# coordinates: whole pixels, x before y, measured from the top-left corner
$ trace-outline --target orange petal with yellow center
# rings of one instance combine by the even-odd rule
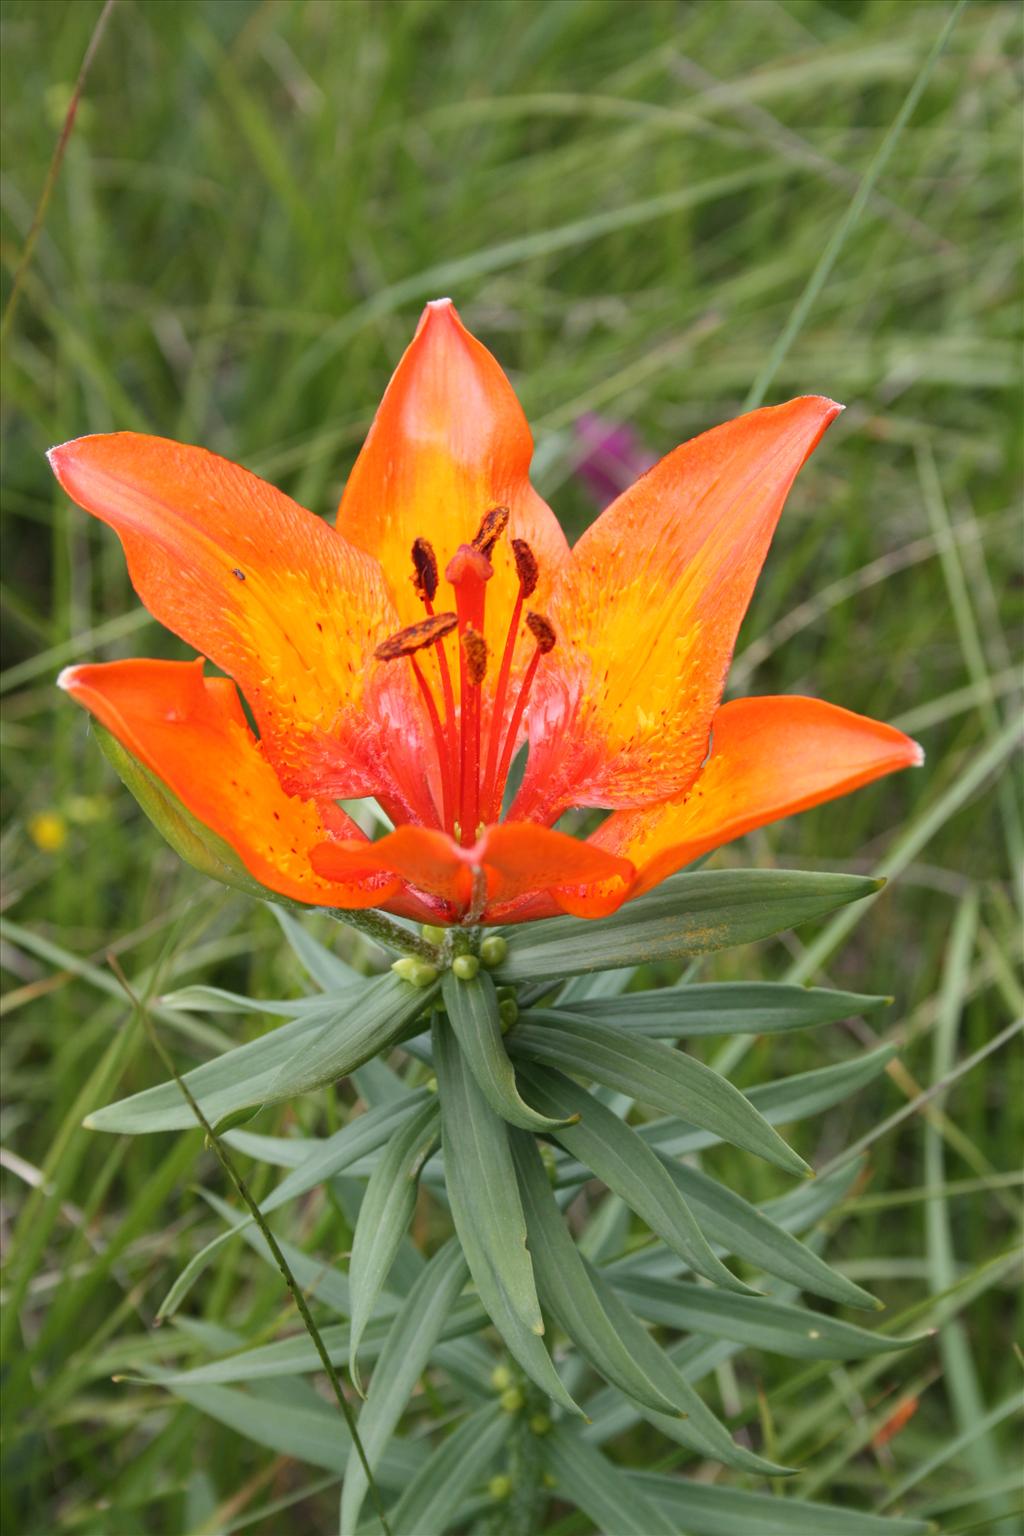
[[[614,502],[579,540],[562,572],[551,614],[559,643],[542,667],[530,712],[531,757],[513,814],[543,821],[572,803],[629,809],[678,795],[693,781],[706,755],[712,717],[719,702],[737,634],[787,494],[799,470],[841,407],[823,397],[806,397],[753,412],[705,433],[673,451]]]
[[[464,849],[444,832],[418,827],[401,827],[366,848],[343,842],[326,842],[313,852],[313,866],[327,879],[341,879],[373,869],[398,875],[412,887],[446,903],[453,919],[467,915],[488,921],[491,909],[533,894],[550,895],[558,909],[602,916],[620,903],[635,873],[630,861],[550,829],[524,824],[505,823],[487,828],[476,846]]]
[[[386,571],[402,625],[423,617],[423,607],[413,588],[411,551],[414,540],[425,537],[434,548],[441,580],[434,607],[439,611],[456,610],[455,592],[445,577],[445,567],[460,545],[471,542],[485,513],[499,505],[510,509],[508,530],[493,551],[494,578],[488,583],[485,637],[499,659],[518,585],[510,539],[526,539],[538,561],[540,581],[530,606],[543,608],[554,572],[566,557],[569,549],[556,517],[529,484],[533,443],[528,424],[507,377],[491,353],[465,329],[450,299],[427,304],[414,338],[396,368],[347,483],[339,508],[337,528],[348,540],[377,558]]]
[[[230,846],[252,876],[270,890],[300,902],[346,908],[380,906],[398,890],[400,882],[371,869],[364,876],[330,881],[317,874],[310,863],[310,850],[329,835],[359,837],[358,827],[331,802],[321,806],[286,793],[247,724],[234,684],[226,678],[204,677],[202,659],[189,663],[135,660],[71,667],[61,674],[60,685],[115,736],[122,746],[165,786],[191,815]]]
[[[619,812],[609,817],[593,836],[591,843],[630,859],[640,872],[632,895],[638,895],[704,853],[755,828],[848,793],[891,772],[921,764],[924,755],[919,745],[896,728],[816,699],[792,696],[739,699],[723,705],[714,718],[711,755],[683,798],[641,811]]]
[[[375,646],[396,627],[396,615],[379,565],[319,519],[247,470],[210,452],[148,435],[120,433],[82,438],[51,450],[50,462],[64,490],[80,505],[115,529],[122,540],[134,586],[153,616],[233,676],[253,708],[264,747],[290,791],[348,797],[391,792],[380,745],[382,717],[402,713],[415,733],[422,717],[403,669],[382,670],[371,662]]]

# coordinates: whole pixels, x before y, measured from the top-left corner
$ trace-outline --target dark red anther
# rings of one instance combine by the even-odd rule
[[[465,657],[467,678],[473,686],[479,687],[486,673],[487,659],[487,647],[483,636],[470,626],[461,636],[461,644]]]
[[[556,635],[553,625],[546,617],[538,613],[531,611],[526,614],[526,624],[537,643],[540,654],[547,654],[553,649],[556,643]]]
[[[473,547],[490,559],[496,544],[507,528],[510,517],[510,509],[504,506],[496,506],[487,512],[482,519],[477,532],[472,542]]]
[[[416,538],[412,546],[412,560],[414,568],[413,583],[418,596],[426,603],[432,602],[436,594],[438,583],[438,567],[436,557],[432,546],[426,539]]]
[[[511,542],[522,598],[529,598],[537,587],[539,574],[538,563],[528,543],[524,539],[514,538]]]
[[[377,660],[389,661],[409,656],[443,638],[456,628],[458,621],[455,613],[441,613],[427,618],[404,628],[388,638],[377,647],[374,654]]]

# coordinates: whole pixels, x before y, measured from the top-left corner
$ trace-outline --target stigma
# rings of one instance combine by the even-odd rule
[[[465,848],[476,842],[485,826],[499,819],[510,768],[539,664],[557,643],[554,627],[545,615],[524,608],[540,580],[538,562],[528,543],[519,537],[508,541],[519,587],[509,614],[503,645],[492,654],[484,636],[488,586],[494,574],[493,561],[510,523],[509,508],[497,505],[484,513],[474,539],[457,547],[446,563],[445,576],[455,593],[455,612],[434,612],[440,566],[430,541],[417,537],[411,548],[412,585],[425,610],[425,618],[396,632],[376,647],[375,658],[385,664],[404,660],[411,668],[429,724],[437,765],[435,804],[437,824]]]

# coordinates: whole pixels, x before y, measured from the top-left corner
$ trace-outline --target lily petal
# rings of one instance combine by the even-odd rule
[[[697,857],[753,829],[850,792],[886,774],[921,764],[924,755],[920,745],[893,727],[816,699],[792,696],[739,699],[721,706],[714,718],[711,755],[684,797],[642,811],[618,812],[607,819],[590,840],[599,847],[631,859],[640,872],[630,896],[639,895]]]
[[[736,636],[789,489],[800,468],[842,407],[823,397],[806,397],[744,415],[679,446],[614,502],[579,540],[563,570],[551,615],[560,641],[539,675],[530,713],[531,753],[526,778],[512,815],[547,821],[571,804],[631,809],[679,795],[693,781],[705,757],[712,717],[719,703]]]
[[[67,668],[58,684],[101,722],[136,760],[161,782],[188,813],[226,843],[261,886],[300,902],[347,908],[379,906],[399,889],[399,880],[371,870],[367,876],[328,881],[313,872],[308,851],[329,835],[359,838],[359,828],[331,802],[321,805],[286,794],[249,727],[233,682],[225,678],[204,677],[202,658],[190,663],[149,660],[130,660]]]
[[[234,677],[254,711],[264,747],[289,791],[347,797],[392,793],[381,743],[388,719],[400,715],[414,734],[420,727],[420,710],[404,673],[372,666],[373,649],[395,626],[394,610],[379,565],[319,519],[245,469],[205,450],[146,435],[118,433],[81,438],[50,451],[50,462],[63,489],[80,505],[115,529],[122,540],[134,586],[153,616]]]
[[[441,299],[426,305],[414,338],[395,370],[346,486],[338,511],[337,528],[350,542],[377,558],[385,570],[402,625],[421,619],[424,610],[411,582],[413,541],[424,537],[434,546],[441,576],[435,606],[439,612],[456,609],[454,592],[443,572],[460,544],[471,542],[485,513],[498,505],[510,509],[508,535],[493,552],[494,578],[489,584],[487,640],[499,653],[519,584],[509,540],[514,537],[528,541],[538,562],[540,580],[534,606],[543,606],[553,573],[568,555],[568,544],[554,515],[533,489],[528,478],[534,443],[524,414],[504,372],[489,351],[465,329],[451,300]]]
[[[616,908],[629,890],[635,871],[627,859],[546,828],[524,824],[505,823],[488,827],[475,847],[463,848],[444,832],[420,827],[401,827],[372,844],[359,846],[346,842],[326,842],[312,852],[313,867],[327,879],[345,879],[372,869],[400,876],[408,885],[444,902],[456,919],[471,912],[475,919],[490,920],[492,910],[531,895],[550,896],[558,909],[596,917]]]

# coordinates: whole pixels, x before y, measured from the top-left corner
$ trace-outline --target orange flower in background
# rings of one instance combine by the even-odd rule
[[[300,902],[338,908],[376,907],[429,922],[516,922],[564,911],[602,917],[704,852],[761,825],[923,760],[919,746],[894,728],[807,697],[720,700],[736,636],[790,485],[840,407],[815,395],[753,412],[678,447],[611,504],[570,551],[556,518],[528,483],[533,438],[502,369],[444,300],[429,304],[385,395],[342,497],[335,529],[247,471],[204,450],[130,432],[86,437],[51,450],[50,463],[67,494],[119,533],[135,588],[153,615],[228,675],[205,677],[203,662],[125,661],[67,668],[59,682],[108,729],[171,804],[212,835],[260,886]],[[337,802],[373,796],[396,829],[372,843]],[[594,836],[579,842],[553,826],[569,807],[611,810]],[[524,742],[530,747],[521,784],[505,810],[510,767]]]

